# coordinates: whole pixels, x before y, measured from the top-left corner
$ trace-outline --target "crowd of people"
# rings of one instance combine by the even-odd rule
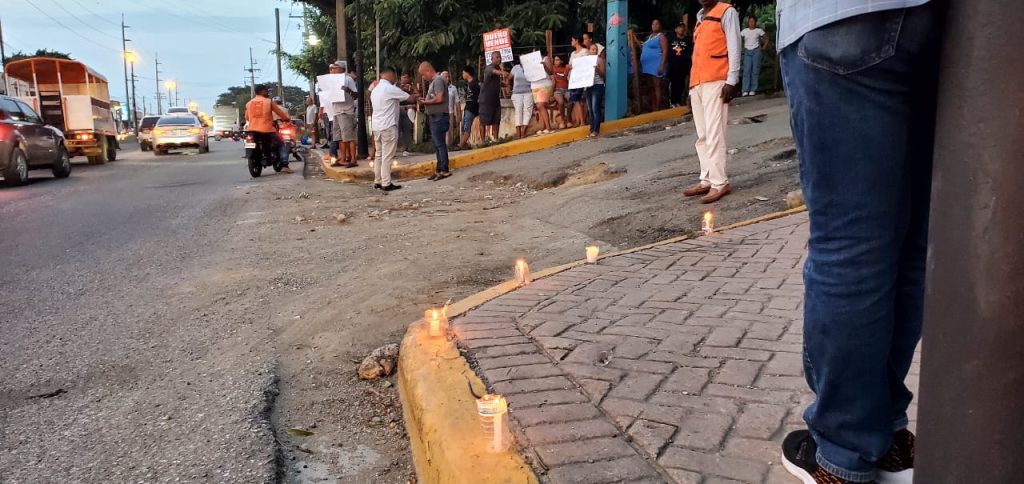
[[[467,149],[474,138],[482,145],[500,142],[499,130],[502,119],[502,98],[511,99],[515,139],[526,138],[535,119],[539,128],[535,136],[587,125],[590,137],[599,136],[603,117],[607,61],[604,47],[590,31],[571,36],[568,55],[548,55],[541,60],[546,76],[536,80],[528,79],[520,56],[508,69],[499,52],[489,52],[488,62],[479,73],[472,64],[461,67],[462,90],[456,87],[451,72],[438,72],[430,62],[420,63],[415,76],[389,68],[382,68],[366,93],[361,93],[344,60],[331,64],[330,73],[347,75],[343,88],[347,95],[328,109],[316,106],[314,99],[307,99],[307,124],[321,123],[333,166],[358,167],[356,143],[356,99],[363,94],[369,101],[371,142],[370,159],[374,161],[375,184],[389,190],[401,188],[390,181],[390,169],[399,151],[405,157],[413,147],[415,126],[423,119],[438,160],[431,181],[450,177],[449,151]],[[704,7],[698,14],[692,37],[685,22],[678,24],[670,34],[663,31],[660,19],[652,20],[650,34],[638,47],[639,83],[645,98],[645,112],[690,104],[698,137],[696,146],[701,166],[699,183],[685,189],[686,196],[700,196],[704,203],[713,203],[730,192],[726,171],[725,132],[729,101],[736,96],[749,96],[757,93],[759,71],[767,36],[752,16],[740,31],[738,12],[728,4],[702,0]],[[568,89],[574,59],[586,56],[597,56],[593,86],[579,89]],[[633,74],[633,56],[628,55],[628,70]]]

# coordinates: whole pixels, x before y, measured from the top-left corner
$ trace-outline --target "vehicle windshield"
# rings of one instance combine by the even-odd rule
[[[189,117],[165,117],[158,120],[157,126],[180,125],[195,126],[196,122],[195,118]]]
[[[155,117],[147,117],[142,119],[140,126],[142,128],[151,128],[157,124],[157,121],[161,118]]]

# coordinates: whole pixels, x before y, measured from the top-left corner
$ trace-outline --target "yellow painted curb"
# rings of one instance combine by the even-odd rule
[[[446,339],[429,337],[422,321],[410,325],[401,345],[398,369],[398,386],[413,459],[419,481],[424,484],[497,484],[514,483],[535,484],[539,482],[534,472],[519,453],[513,450],[502,453],[489,453],[484,450],[486,445],[474,398],[468,391],[467,380],[479,394],[486,387],[469,365],[453,342]],[[464,298],[449,307],[448,317],[453,318],[520,287],[515,281],[508,281]],[[725,231],[806,211],[805,206],[769,214],[723,227],[717,231]],[[632,253],[693,238],[693,233],[605,255],[601,259]],[[584,259],[532,273],[532,279],[539,280],[584,264]]]
[[[467,381],[480,393],[484,393],[484,384],[470,367],[452,342],[443,337],[429,338],[423,322],[411,326],[402,342],[399,359],[398,384],[406,426],[419,482],[423,484],[537,484],[538,480],[532,469],[514,449],[499,453],[487,453],[483,427],[477,413],[475,398],[468,392]]]
[[[524,139],[476,149],[464,154],[455,154],[450,156],[449,161],[450,167],[455,169],[464,168],[495,160],[551,148],[556,146],[586,139],[590,128],[581,127],[557,131],[548,135],[529,137]],[[691,111],[686,107],[678,107],[602,123],[601,133],[605,134],[625,130],[642,125],[681,117]],[[352,169],[344,169],[332,167],[321,158],[325,176],[331,179],[352,181],[373,179],[373,171],[367,167]],[[435,171],[435,161],[431,160],[402,166],[393,170],[393,176],[397,179],[407,180],[427,177]]]

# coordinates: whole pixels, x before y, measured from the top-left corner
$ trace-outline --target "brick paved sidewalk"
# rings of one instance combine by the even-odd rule
[[[574,268],[499,297],[453,321],[453,326],[467,357],[477,363],[482,378],[509,401],[513,430],[539,475],[553,483],[794,483],[779,462],[781,438],[791,429],[802,428],[801,412],[811,399],[802,375],[802,269],[807,237],[806,213],[764,222],[702,238],[668,244]],[[911,388],[917,392],[918,359],[908,379]]]

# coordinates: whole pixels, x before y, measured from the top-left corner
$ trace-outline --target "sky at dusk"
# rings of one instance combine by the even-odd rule
[[[242,69],[248,67],[250,46],[260,71],[256,76],[257,82],[277,82],[276,60],[273,54],[275,34],[274,7],[281,9],[282,46],[285,52],[298,52],[302,39],[302,18],[288,19],[289,15],[302,16],[302,6],[285,0],[53,0],[0,0],[0,17],[7,56],[16,51],[33,52],[41,48],[66,52],[108,78],[112,98],[122,100],[125,96],[125,83],[121,52],[121,13],[126,17],[128,50],[137,52],[140,58],[135,68],[137,101],[141,109],[144,96],[151,110],[156,107],[155,58],[159,54],[161,80],[172,79],[178,84],[179,95],[198,102],[201,110],[209,110],[218,96],[229,86],[242,84],[249,74]],[[285,85],[308,86],[308,81],[284,66],[283,77]]]

